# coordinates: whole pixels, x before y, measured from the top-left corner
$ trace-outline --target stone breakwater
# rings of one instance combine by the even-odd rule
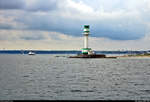
[[[78,54],[80,55],[73,56],[69,56],[69,58],[118,58],[116,57],[112,57],[114,56],[111,57],[112,56],[109,57],[105,56],[107,55],[101,54],[96,54],[90,55],[82,54]]]

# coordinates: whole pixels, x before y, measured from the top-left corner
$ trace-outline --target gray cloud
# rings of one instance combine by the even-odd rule
[[[24,32],[20,35],[20,39],[27,40],[27,41],[30,40],[44,40],[45,38],[43,33],[36,31],[34,31],[34,33],[31,31],[27,31],[29,32]]]
[[[141,22],[138,21],[133,19],[130,21],[131,20],[128,20],[124,21],[126,22],[120,21],[124,19],[116,20],[112,20],[106,21],[98,20],[94,21],[82,20],[69,19],[61,17],[52,16],[46,15],[43,16],[39,15],[32,15],[31,17],[30,15],[30,20],[27,18],[25,16],[23,20],[21,16],[18,20],[19,22],[26,23],[24,24],[29,26],[28,27],[27,29],[34,30],[51,31],[61,32],[62,33],[74,36],[82,36],[83,30],[83,25],[86,24],[90,24],[91,28],[91,36],[96,37],[105,37],[116,40],[126,40],[139,39],[143,37],[145,35],[147,26]],[[132,21],[132,23],[130,22]],[[131,24],[128,24],[129,23]]]
[[[35,0],[35,2],[31,2],[30,0],[14,0],[10,2],[7,0],[0,0],[0,8],[3,9],[22,9],[22,13],[20,14],[16,13],[15,11],[10,14],[8,12],[7,15],[8,16],[12,17],[12,15],[15,16],[14,21],[25,25],[26,26],[25,30],[32,30],[51,31],[60,32],[66,34],[76,36],[82,36],[83,29],[83,25],[86,24],[90,24],[91,28],[91,36],[98,37],[106,37],[111,39],[120,40],[126,40],[139,39],[145,36],[147,25],[144,23],[146,22],[148,18],[144,12],[136,9],[138,13],[138,14],[134,13],[135,10],[131,11],[125,11],[120,7],[118,7],[119,11],[105,12],[108,11],[112,8],[114,8],[114,5],[107,10],[105,11],[94,11],[94,9],[93,9],[89,12],[84,13],[87,11],[83,8],[89,9],[88,5],[85,5],[81,3],[77,4],[80,0],[73,3],[72,2],[68,3],[62,0]],[[0,29],[17,29],[17,27],[13,27],[14,25],[9,26],[4,24],[0,25]],[[22,37],[22,39],[30,40],[31,39],[40,39],[41,36],[33,38],[28,36],[24,36],[26,37]],[[44,13],[38,12],[35,11],[44,11]],[[50,11],[55,10],[55,13]],[[104,3],[106,5],[108,1]],[[34,12],[29,12],[29,11],[33,11]],[[93,5],[94,7],[94,2]],[[142,16],[144,15],[145,17]]]
[[[2,26],[0,23],[0,29],[12,29],[12,26],[10,25],[4,24],[6,25],[3,24]]]
[[[2,10],[9,9],[17,9],[29,11],[48,11],[57,9],[58,0],[35,0],[37,1],[30,0],[0,0],[0,9],[4,9]],[[31,2],[33,1],[33,3]]]
[[[26,5],[25,10],[32,11],[48,11],[56,9],[57,7],[58,0],[36,0],[36,2],[32,4]]]
[[[27,12],[15,18],[15,22],[18,22],[27,26],[28,27],[22,29],[30,30],[49,31],[59,32],[62,33],[74,36],[82,36],[83,30],[83,25],[86,24],[90,24],[91,28],[90,27],[91,33],[90,37],[91,36],[96,37],[105,37],[116,40],[126,40],[139,39],[145,35],[146,31],[146,25],[141,22],[139,22],[136,20],[132,19],[132,24],[129,19],[124,22],[121,21],[124,19],[110,20],[105,21],[101,20],[94,20],[96,21],[84,20],[72,19],[64,18],[60,16],[54,15],[56,16],[52,16],[48,14],[44,15],[36,14],[34,14]],[[13,22],[12,25],[7,26],[4,26],[4,24],[0,26],[1,29],[17,29],[16,27],[13,27]],[[37,37],[31,37],[25,36],[27,37],[22,37],[22,39],[30,40],[31,39],[40,40],[40,37],[41,37],[42,40],[42,36]],[[19,29],[21,28],[17,28]],[[29,16],[26,16],[27,15]],[[129,23],[131,24],[128,24]]]
[[[26,40],[43,40],[45,38],[42,36],[35,35],[33,36],[25,36],[21,37],[21,39]]]
[[[0,0],[0,9],[20,9],[24,8],[25,5],[23,4],[25,3],[24,0]]]

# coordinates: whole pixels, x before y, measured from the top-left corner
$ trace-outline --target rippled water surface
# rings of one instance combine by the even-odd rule
[[[1,53],[0,58],[0,100],[59,100],[146,100],[150,100],[150,58],[129,58],[107,59],[73,59],[65,57],[67,55],[60,55],[63,57],[55,57],[58,55],[37,55],[33,56],[25,55],[6,55],[8,54],[2,55]]]

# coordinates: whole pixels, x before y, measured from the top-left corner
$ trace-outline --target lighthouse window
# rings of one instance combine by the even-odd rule
[[[89,25],[85,25],[84,28],[89,28]]]

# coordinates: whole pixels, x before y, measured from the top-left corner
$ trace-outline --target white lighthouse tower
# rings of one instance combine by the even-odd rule
[[[89,31],[90,27],[89,25],[84,25],[84,33],[83,31],[84,39],[84,48],[82,48],[82,54],[87,54],[85,55],[93,54],[93,52],[91,48],[88,48],[88,37],[90,33],[90,29]]]
[[[92,50],[92,49],[88,47],[88,37],[90,33],[90,29],[89,31],[90,27],[89,25],[84,25],[83,37],[84,39],[84,46],[81,51],[82,51],[82,54],[78,54],[77,56],[71,56],[68,58],[117,58],[115,57],[106,57],[106,55],[102,54],[97,54],[93,51]]]

